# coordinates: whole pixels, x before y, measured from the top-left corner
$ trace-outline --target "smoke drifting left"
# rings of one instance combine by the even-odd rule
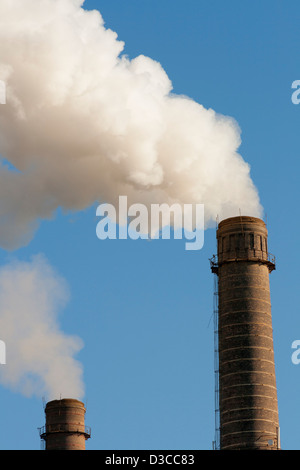
[[[82,365],[73,357],[82,349],[83,344],[80,338],[76,336],[69,336],[61,332],[58,317],[61,310],[65,305],[69,297],[69,290],[65,280],[58,275],[43,256],[36,256],[29,262],[16,261],[0,267],[0,323],[1,339],[6,343],[7,355],[6,364],[0,368],[0,383],[27,396],[44,396],[50,399],[56,399],[62,396],[70,396],[80,399],[84,395],[83,372]]]
[[[205,204],[206,227],[214,223],[217,214],[220,219],[240,214],[261,216],[261,207],[256,189],[251,179],[249,166],[238,153],[240,142],[240,130],[234,119],[221,115],[184,96],[172,94],[172,83],[160,64],[148,57],[140,56],[131,60],[123,54],[124,44],[118,40],[116,33],[106,28],[99,12],[83,10],[81,0],[2,0],[0,6],[0,79],[6,82],[8,103],[0,109],[0,154],[3,158],[0,168],[0,246],[6,249],[14,249],[29,243],[41,220],[53,217],[57,208],[76,211],[89,207],[96,202],[114,203],[120,195],[127,196],[129,204],[138,203],[147,204],[154,203]]]

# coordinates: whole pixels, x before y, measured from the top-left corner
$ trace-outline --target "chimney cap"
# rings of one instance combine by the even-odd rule
[[[225,225],[235,225],[248,224],[248,223],[252,224],[256,224],[266,226],[265,222],[261,219],[257,217],[249,216],[234,216],[236,217],[232,217],[224,219],[220,222],[219,222],[218,226],[219,228],[224,226]]]

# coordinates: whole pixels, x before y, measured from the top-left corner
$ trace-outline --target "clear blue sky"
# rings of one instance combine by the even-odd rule
[[[77,334],[84,340],[84,347],[78,356],[84,367],[87,411],[86,424],[92,427],[92,438],[87,444],[87,449],[211,449],[214,436],[214,354],[212,313],[213,309],[213,279],[208,260],[216,252],[215,229],[206,230],[204,248],[200,251],[185,252],[183,240],[158,240],[153,242],[124,240],[98,241],[95,232],[96,225],[95,206],[81,213],[63,215],[59,210],[54,220],[43,222],[31,243],[11,254],[1,249],[0,262],[7,263],[12,256],[28,261],[34,253],[44,253],[50,264],[68,281],[71,298],[58,320],[65,334]],[[296,1],[283,2],[276,0],[251,1],[191,0],[107,0],[99,1],[87,0],[84,8],[100,10],[107,26],[118,33],[119,38],[125,42],[125,53],[131,58],[144,54],[161,63],[172,82],[175,93],[187,95],[206,107],[235,118],[242,129],[241,155],[251,166],[251,174],[266,212],[269,232],[269,249],[277,258],[277,270],[271,274],[271,292],[274,334],[274,340],[282,447],[286,449],[300,449],[299,420],[300,367],[291,363],[291,343],[300,337],[298,250],[299,230],[299,139],[300,107],[291,103],[291,83],[300,78],[299,45],[300,4]],[[40,445],[37,427],[44,425],[42,397],[27,398],[2,386],[0,392],[1,410],[0,449],[38,449]]]

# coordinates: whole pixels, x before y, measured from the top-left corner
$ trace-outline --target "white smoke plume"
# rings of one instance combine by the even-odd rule
[[[168,203],[205,204],[206,226],[217,219],[241,214],[260,216],[262,211],[257,191],[251,179],[249,166],[237,152],[241,142],[239,128],[234,119],[220,115],[186,97],[173,94],[171,81],[159,63],[145,56],[129,59],[124,53],[124,43],[118,40],[116,33],[106,28],[100,12],[83,10],[83,0],[0,0],[0,79],[6,82],[7,103],[0,108],[0,214],[0,246],[8,250],[29,243],[41,219],[53,217],[57,208],[75,211],[84,209],[96,202],[116,202],[119,195],[127,195],[129,203]]]
[[[6,345],[6,364],[1,366],[0,373],[0,383],[27,396],[33,395],[50,399],[69,397],[81,399],[84,395],[83,374],[81,363],[74,359],[74,355],[83,347],[82,340],[76,336],[68,336],[60,331],[58,316],[60,310],[68,299],[69,291],[65,281],[57,274],[42,256],[36,256],[29,262],[15,261],[0,268],[0,329],[1,339]]]

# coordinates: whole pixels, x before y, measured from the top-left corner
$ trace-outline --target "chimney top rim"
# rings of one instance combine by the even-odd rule
[[[63,407],[67,406],[76,405],[82,407],[84,407],[85,406],[83,402],[77,399],[71,398],[64,398],[60,399],[55,399],[47,402],[46,404],[46,408],[59,406],[63,406]]]
[[[218,224],[218,229],[219,229],[225,226],[235,225],[239,225],[252,223],[258,225],[260,225],[266,227],[266,226],[265,222],[261,219],[257,217],[251,216],[234,216],[236,217],[232,217],[224,219]]]

